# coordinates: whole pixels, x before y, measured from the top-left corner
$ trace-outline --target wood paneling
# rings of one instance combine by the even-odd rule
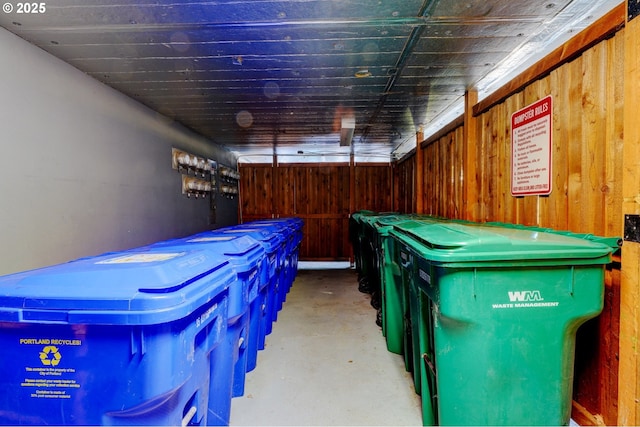
[[[393,203],[393,210],[402,213],[411,213],[416,211],[415,202],[416,199],[414,190],[415,156],[412,156],[393,165],[393,192],[394,196]]]
[[[416,194],[421,196],[416,198],[416,212],[420,214],[425,213],[424,202],[424,198],[423,194],[425,189],[423,176],[425,175],[425,167],[424,154],[421,150],[420,142],[424,139],[424,135],[421,130],[417,135],[416,142],[416,149],[420,154],[416,156],[414,180],[414,187]]]
[[[640,283],[640,243],[626,240],[622,250],[622,267],[620,313],[620,362],[619,405],[620,411],[618,421],[618,425],[640,425],[640,419]],[[622,213],[626,215],[640,215],[640,126],[638,126],[638,106],[640,102],[640,31],[640,21],[637,17],[627,23],[624,32],[624,102],[626,106],[624,110],[624,136],[622,168],[623,174]]]
[[[274,167],[270,164],[243,164],[240,169],[241,179],[241,218],[244,223],[255,219],[297,216],[305,220],[304,236],[299,257],[304,260],[349,260],[351,256],[351,248],[348,238],[348,219],[353,207],[357,210],[365,209],[379,211],[391,211],[392,205],[393,189],[391,183],[392,170],[390,164],[282,164]]]
[[[459,206],[467,206],[461,211],[464,219],[525,224],[598,235],[622,236],[623,128],[624,77],[622,68],[625,61],[623,30],[614,36],[601,41],[559,67],[549,67],[550,72],[525,85],[518,91],[484,109],[468,103],[466,110],[481,111],[474,121],[465,113],[465,120],[456,127],[427,140],[418,154],[425,161],[424,191],[425,211],[430,214],[452,218],[458,218]],[[621,275],[619,257],[606,274],[605,302],[603,314],[580,329],[577,342],[574,396],[585,422],[600,420],[610,425],[617,424],[619,327],[620,323]],[[553,96],[552,193],[548,196],[511,197],[511,177],[511,114],[547,96]],[[637,337],[637,329],[634,325],[629,335]],[[637,171],[637,160],[630,162]],[[593,417],[583,417],[588,412]]]
[[[421,152],[424,159],[425,171],[423,178],[424,182],[424,191],[421,196],[424,201],[424,213],[437,216],[452,218],[463,218],[463,194],[463,133],[460,127],[434,141],[423,148]]]
[[[622,77],[619,63],[623,63],[623,45],[621,37],[614,37],[595,46],[583,55],[557,69],[479,116],[480,133],[476,167],[481,171],[478,175],[481,212],[481,220],[513,222],[528,225],[536,225],[585,233],[621,235],[621,198],[614,195],[619,194],[621,184],[622,110]],[[552,182],[553,190],[549,196],[513,198],[510,193],[510,140],[510,114],[550,94],[553,96],[554,109],[553,114]],[[441,138],[438,144],[446,144],[447,138]]]
[[[272,180],[273,168],[269,163],[268,165],[255,165],[250,168],[240,168],[240,214],[243,219],[248,217],[271,218],[272,208]]]
[[[462,218],[474,221],[478,220],[480,216],[478,200],[479,191],[479,181],[477,161],[478,141],[478,136],[477,119],[472,113],[472,108],[478,99],[478,93],[474,90],[470,90],[465,93],[465,109],[461,126],[462,136],[462,171],[461,175],[462,187]]]
[[[365,209],[380,212],[393,210],[392,205],[392,201],[393,189],[391,184],[392,172],[390,165],[386,164],[382,165],[377,165],[357,164],[355,167],[355,189],[354,202],[355,210]]]

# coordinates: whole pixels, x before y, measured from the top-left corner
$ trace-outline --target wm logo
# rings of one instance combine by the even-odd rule
[[[511,302],[518,302],[539,301],[543,301],[540,291],[537,290],[533,291],[508,291],[509,298]]]

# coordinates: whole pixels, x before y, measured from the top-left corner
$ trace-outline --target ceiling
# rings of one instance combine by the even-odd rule
[[[0,25],[103,82],[243,156],[246,161],[273,152],[293,158],[353,154],[374,159],[398,157],[415,145],[415,130],[439,127],[460,113],[465,90],[474,87],[481,95],[490,93],[511,76],[619,4],[620,0],[227,0],[205,1],[169,0],[47,0],[44,13],[17,14],[17,10],[0,14]],[[340,145],[344,117],[355,121],[351,145]]]

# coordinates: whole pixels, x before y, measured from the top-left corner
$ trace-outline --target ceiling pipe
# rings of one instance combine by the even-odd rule
[[[383,94],[380,98],[376,107],[365,127],[363,133],[360,138],[360,143],[365,141],[370,129],[376,121],[378,116],[384,107],[385,103],[406,63],[407,60],[412,53],[421,37],[426,25],[419,25],[413,28],[398,58],[385,87]],[[440,0],[425,0],[421,7],[417,18],[424,23],[426,18],[430,15],[435,5]]]

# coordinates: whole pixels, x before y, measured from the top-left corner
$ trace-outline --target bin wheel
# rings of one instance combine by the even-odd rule
[[[362,279],[359,283],[359,285],[358,290],[362,293],[367,293],[367,294],[371,293],[371,289],[370,288],[367,280],[366,279]]]

